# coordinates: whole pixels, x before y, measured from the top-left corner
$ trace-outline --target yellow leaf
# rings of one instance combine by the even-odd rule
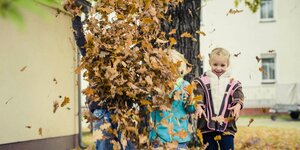
[[[153,84],[152,80],[150,76],[148,76],[145,78],[146,82],[150,85],[154,85]]]
[[[156,40],[157,43],[164,43],[162,44],[167,43],[170,41],[164,40],[162,40],[158,38]]]
[[[66,104],[70,103],[70,98],[68,97],[64,97],[64,101],[61,103],[61,107],[65,106]]]
[[[194,89],[196,89],[196,85],[194,81],[192,81],[191,84],[186,87],[186,89],[189,95],[192,95]]]
[[[172,35],[170,34],[175,34],[176,33],[176,29],[173,29],[167,34]]]
[[[177,43],[177,41],[172,37],[169,38],[170,43],[170,47],[174,46],[173,45]]]
[[[150,101],[143,99],[141,100],[140,101],[141,105],[150,105],[152,103]]]
[[[104,124],[100,126],[101,131],[102,130],[105,130],[111,127],[111,124],[109,123],[104,123]]]
[[[93,131],[93,141],[102,140],[104,139],[104,134],[103,136],[102,130],[97,130]]]
[[[142,22],[146,24],[153,23],[153,19],[152,19],[148,17],[146,18],[142,18]]]
[[[206,36],[206,33],[202,31],[198,31],[200,30],[196,31],[196,33],[198,33],[200,35]]]
[[[193,101],[197,102],[198,101],[202,101],[203,99],[202,95],[196,95],[195,97],[194,95]]]
[[[192,38],[193,37],[190,33],[186,32],[182,33],[180,37],[188,38]]]

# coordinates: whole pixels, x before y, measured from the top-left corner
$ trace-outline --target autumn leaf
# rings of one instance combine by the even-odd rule
[[[201,54],[200,52],[197,57],[198,59],[202,61],[203,59],[202,55]]]
[[[56,85],[58,83],[56,79],[54,78],[53,80]]]
[[[196,89],[196,83],[193,81],[192,80],[191,84],[186,87],[186,90],[189,95],[192,95],[194,89]]]
[[[176,39],[172,37],[169,38],[170,43],[170,47],[171,47],[175,44],[177,43]]]
[[[243,10],[234,9],[230,9],[228,13],[226,15],[228,16],[230,14],[235,14],[243,12]]]
[[[184,32],[184,33],[180,35],[180,37],[185,38],[192,38],[193,37],[190,33],[186,32]]]
[[[111,127],[111,123],[105,123],[101,125],[100,128],[102,130],[106,130]]]
[[[199,30],[195,32],[198,33],[200,35],[206,36],[206,33],[202,31]]]
[[[254,119],[252,117],[249,121],[248,126],[249,127],[252,122],[253,124]]]
[[[268,50],[269,53],[271,53],[275,52],[275,50]]]
[[[42,128],[40,128],[39,127],[38,132],[41,137],[43,135],[43,131]]]
[[[25,126],[25,127],[30,129],[31,127],[32,126],[29,125]]]
[[[60,106],[63,107],[67,104],[70,103],[70,98],[68,97],[64,97],[64,101],[62,102]]]
[[[153,23],[153,19],[149,18],[142,18],[141,22],[142,20],[142,23],[147,24]]]
[[[59,106],[59,105],[58,101],[54,101],[53,104],[53,112],[54,114],[57,110]]]
[[[25,66],[19,70],[22,72],[23,72],[27,67],[28,66]]]
[[[240,52],[236,54],[234,54],[234,57],[237,57],[242,53]]]
[[[176,29],[172,29],[168,34],[171,35],[176,33]]]
[[[225,118],[221,116],[218,116],[210,118],[214,121],[216,121],[220,123],[221,123],[225,122]]]
[[[162,40],[158,38],[156,40],[157,43],[167,43],[170,42],[166,40]]]
[[[222,135],[216,135],[214,138],[215,141],[220,141],[222,139],[221,136]]]
[[[256,58],[256,59],[258,63],[260,63],[258,62],[262,59],[261,58],[260,59],[257,55]]]
[[[180,131],[174,134],[174,136],[178,136],[179,138],[184,139],[188,136],[188,132],[183,129],[180,130]]]
[[[105,139],[104,136],[103,132],[101,131],[103,130],[96,130],[94,131],[93,132],[93,141],[101,140]]]
[[[150,101],[143,99],[141,100],[140,101],[141,105],[150,105],[152,103]]]

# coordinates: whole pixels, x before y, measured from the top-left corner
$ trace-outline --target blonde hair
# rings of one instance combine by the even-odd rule
[[[229,51],[226,50],[226,49],[218,47],[219,48],[214,48],[209,55],[209,62],[213,56],[218,55],[218,56],[222,56],[226,57],[228,61],[228,65],[229,65],[230,55]]]
[[[179,74],[182,76],[186,75],[187,73],[188,67],[187,65],[189,64],[187,60],[184,57],[184,55],[177,51],[173,49],[170,52],[171,59],[173,63],[176,63],[180,61],[181,63],[178,69]]]

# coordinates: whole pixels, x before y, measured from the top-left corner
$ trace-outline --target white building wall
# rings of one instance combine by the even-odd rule
[[[214,47],[222,47],[229,50],[232,55],[231,65],[233,76],[240,80],[243,85],[246,98],[246,107],[266,107],[271,106],[278,101],[276,96],[278,93],[276,90],[278,85],[285,84],[296,83],[300,81],[300,69],[298,69],[300,62],[298,58],[300,55],[300,28],[300,20],[295,18],[300,18],[300,0],[291,0],[287,1],[281,0],[274,0],[274,21],[270,22],[262,22],[260,19],[260,7],[256,13],[252,13],[245,5],[241,3],[238,8],[235,8],[233,1],[215,0],[208,0],[210,1],[203,2],[201,30],[205,32],[207,36],[201,36],[200,43],[200,50],[204,58],[204,71],[210,68],[208,62],[208,54]],[[263,53],[268,53],[269,50],[275,50],[276,56],[276,84],[262,84],[262,75],[258,68],[262,65],[257,62],[255,57],[259,56]],[[234,9],[243,10],[243,12],[235,14],[227,14],[230,9]],[[242,53],[237,57],[233,57],[233,54],[236,54],[240,52]]]
[[[25,30],[21,31],[11,22],[1,19],[0,22],[0,38],[1,42],[0,47],[0,114],[1,121],[0,128],[0,144],[63,136],[73,135],[78,133],[78,128],[77,89],[77,77],[74,72],[76,65],[76,56],[75,45],[71,28],[71,18],[62,14],[55,17],[56,11],[48,9],[51,15],[47,20],[30,13],[25,13]],[[70,98],[70,103],[63,107],[59,107],[55,113],[53,113],[53,104],[56,100],[60,105],[65,96]],[[39,128],[42,128],[42,135],[39,134]],[[26,66],[25,70],[21,72],[21,69]],[[54,78],[58,81],[55,84]]]

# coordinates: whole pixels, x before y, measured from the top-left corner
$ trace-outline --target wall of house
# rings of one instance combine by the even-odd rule
[[[0,25],[1,29],[0,34],[1,43],[0,48],[0,106],[0,116],[1,120],[0,131],[0,145],[3,144],[19,142],[32,140],[51,139],[58,137],[67,137],[75,142],[76,138],[74,138],[78,132],[78,121],[77,96],[78,92],[77,87],[77,76],[74,72],[76,65],[76,57],[75,45],[71,28],[71,17],[61,14],[56,17],[56,10],[45,8],[51,15],[44,19],[37,15],[28,12],[24,12],[25,22],[25,29],[21,30],[14,24],[10,21],[0,19]],[[54,107],[53,105],[56,100],[60,105],[63,101],[65,96],[70,99],[70,103],[63,107],[59,107],[55,113],[53,113]],[[48,142],[46,141],[36,145],[42,146]],[[58,145],[52,144],[53,149]],[[39,132],[40,127],[42,132]]]
[[[300,65],[298,58],[300,55],[300,45],[299,41],[300,37],[300,20],[295,18],[300,18],[300,1],[296,0],[285,1],[281,0],[274,0],[274,20],[270,22],[262,22],[260,19],[260,7],[256,13],[252,13],[245,5],[241,3],[238,8],[235,8],[233,1],[213,0],[203,2],[201,30],[205,32],[207,36],[201,36],[200,42],[201,52],[204,58],[204,70],[209,69],[208,58],[208,54],[214,47],[223,47],[229,50],[233,54],[242,53],[236,57],[232,56],[231,65],[233,76],[240,80],[242,83],[244,88],[246,99],[246,107],[267,107],[272,105],[277,102],[283,100],[278,100],[276,95],[278,95],[277,86],[283,84],[290,84],[299,82],[300,70],[296,68]],[[261,66],[261,62],[257,62],[256,57],[264,53],[269,53],[268,50],[275,50],[276,58],[276,83],[272,84],[262,84],[262,73],[258,70]],[[228,14],[230,9],[234,9],[243,10],[243,12],[235,14]]]

